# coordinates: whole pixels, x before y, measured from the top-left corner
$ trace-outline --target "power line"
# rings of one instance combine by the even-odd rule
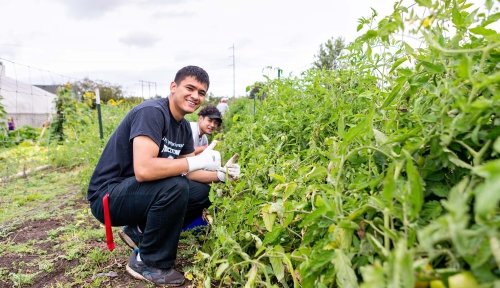
[[[138,80],[141,84],[141,93],[142,93],[141,97],[144,98],[144,84],[147,84],[148,86],[148,97],[151,97],[151,84],[154,84],[155,93],[155,97],[157,93],[156,92],[157,83],[155,82],[143,80]]]
[[[14,64],[14,65],[23,66],[29,69],[37,70],[43,72],[49,73],[49,75],[53,74],[58,76],[64,78],[75,80],[79,80],[79,79],[74,77],[65,75],[58,73],[45,69],[40,68],[24,64],[0,57],[0,61],[5,61]]]

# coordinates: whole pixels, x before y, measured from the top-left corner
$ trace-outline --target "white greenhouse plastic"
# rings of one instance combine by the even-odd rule
[[[34,127],[41,127],[45,122],[50,120],[55,111],[55,103],[56,95],[30,84],[24,83],[12,78],[7,77],[5,74],[5,67],[0,62],[0,101],[8,116],[12,116],[17,127],[28,125]]]

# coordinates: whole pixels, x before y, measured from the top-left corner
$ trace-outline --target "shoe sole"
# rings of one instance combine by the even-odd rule
[[[155,284],[142,276],[142,275],[135,271],[127,264],[126,266],[126,270],[130,275],[136,279],[140,280],[144,280],[150,283],[151,283]]]
[[[121,240],[128,246],[133,249],[137,249],[139,247],[136,244],[127,234],[120,230],[119,232],[118,230],[118,234]]]
[[[184,283],[186,281],[183,281],[183,283],[177,284],[157,284],[147,279],[143,276],[134,270],[127,264],[126,267],[126,271],[134,278],[139,280],[143,280],[150,283],[157,285],[160,285],[164,287],[175,287],[182,286]]]

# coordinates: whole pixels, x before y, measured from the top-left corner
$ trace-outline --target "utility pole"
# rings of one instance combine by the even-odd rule
[[[96,95],[95,101],[98,114],[98,118],[99,130],[100,139],[103,140],[103,130],[102,119],[100,103],[100,92],[98,88],[96,88],[95,91],[95,97]]]
[[[151,97],[151,84],[154,84],[155,88],[155,92],[156,90],[156,82],[149,81],[143,80],[139,80],[139,81],[141,84],[141,93],[142,93],[141,97],[144,98],[144,84],[147,84],[148,86],[148,97]]]

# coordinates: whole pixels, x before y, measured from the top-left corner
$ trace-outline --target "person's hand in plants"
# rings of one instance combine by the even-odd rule
[[[235,163],[237,159],[238,155],[236,154],[235,154],[228,160],[224,167],[222,167],[217,170],[217,175],[218,179],[222,182],[224,182],[228,179],[232,181],[234,180],[238,180],[239,179],[241,174],[241,170],[239,164]]]

